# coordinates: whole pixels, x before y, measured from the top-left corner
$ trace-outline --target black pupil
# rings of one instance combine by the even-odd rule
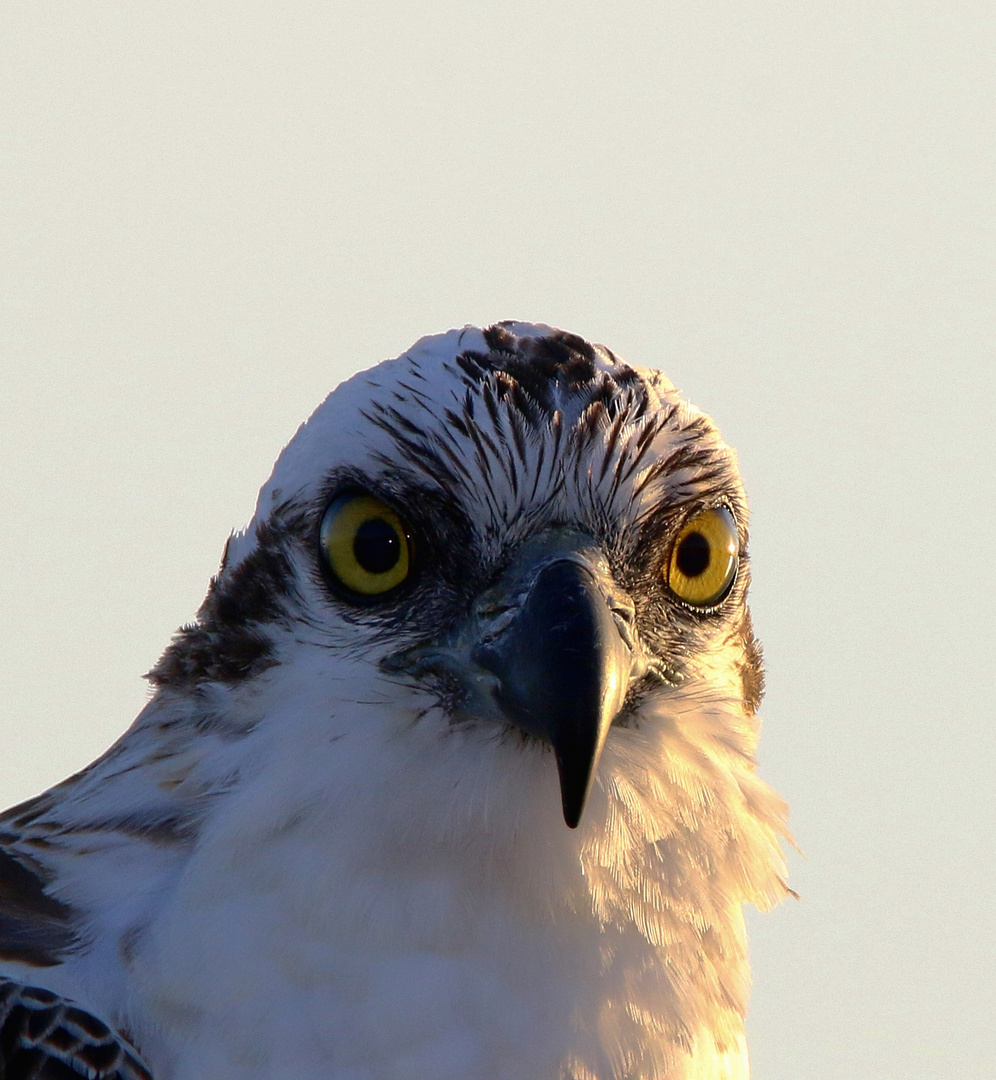
[[[401,539],[396,531],[388,522],[378,518],[373,518],[362,523],[357,530],[353,545],[353,552],[357,562],[366,572],[373,574],[383,574],[395,567],[401,556]]]
[[[708,568],[710,561],[710,545],[704,536],[697,532],[691,532],[680,543],[678,547],[676,561],[678,569],[688,578],[693,578],[701,575]]]

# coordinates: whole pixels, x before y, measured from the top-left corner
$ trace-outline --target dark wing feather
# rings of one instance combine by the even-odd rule
[[[103,1022],[70,1001],[44,989],[26,986],[7,979],[0,979],[0,1080],[78,1080],[81,1076],[93,1080],[152,1080],[152,1076],[128,1042]]]
[[[54,966],[76,943],[74,910],[46,893],[47,880],[40,868],[31,866],[0,844],[0,958],[37,967]]]

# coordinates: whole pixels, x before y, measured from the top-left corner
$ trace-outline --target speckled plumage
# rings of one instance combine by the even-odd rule
[[[777,835],[784,831],[784,806],[754,772],[761,660],[747,614],[746,506],[734,457],[706,416],[686,404],[660,373],[628,367],[606,350],[547,327],[505,324],[424,338],[403,356],[355,376],[331,394],[282,453],[246,530],[233,536],[196,622],[180,630],[150,675],[157,694],[121,740],[87,770],[0,818],[0,975],[17,984],[45,988],[106,1022],[140,1053],[157,1080],[262,1080],[307,1075],[335,1080],[728,1080],[748,1076],[742,1021],[749,985],[741,904],[771,905],[787,891]],[[564,825],[551,748],[482,712],[445,669],[399,662],[495,615],[484,603],[517,555],[553,535],[573,538],[614,591],[613,610],[641,664],[606,740],[579,828]],[[419,537],[419,572],[411,585],[378,604],[349,604],[328,588],[316,564],[317,524],[332,495],[346,485],[372,491],[403,514]],[[692,510],[727,505],[741,533],[739,569],[729,595],[708,611],[691,610],[666,593],[661,570],[676,529]]]

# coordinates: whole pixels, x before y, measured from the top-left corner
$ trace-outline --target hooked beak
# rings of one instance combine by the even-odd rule
[[[472,662],[495,675],[494,698],[505,717],[523,730],[551,744],[558,766],[564,819],[571,829],[578,826],[609,728],[625,702],[633,667],[632,648],[624,641],[601,584],[586,563],[576,556],[547,561],[536,575],[513,619],[498,633],[478,643],[471,651]]]
[[[606,561],[590,536],[570,528],[554,528],[523,543],[498,581],[477,597],[467,618],[436,639],[383,657],[382,669],[418,678],[444,675],[461,688],[462,698],[453,708],[455,718],[514,725],[551,746],[556,757],[564,818],[570,829],[578,826],[610,727],[622,709],[631,683],[650,669],[633,627],[634,603],[616,586]]]

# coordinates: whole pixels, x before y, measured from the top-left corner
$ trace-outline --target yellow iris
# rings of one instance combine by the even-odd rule
[[[688,604],[705,607],[718,603],[727,593],[734,579],[738,565],[739,545],[736,524],[730,511],[724,507],[718,507],[697,514],[684,524],[672,547],[667,569],[667,582],[673,593]]]
[[[412,541],[400,518],[390,507],[372,495],[358,492],[341,494],[329,505],[322,519],[320,531],[321,550],[328,570],[335,581],[350,592],[366,597],[381,595],[402,584],[409,575],[412,557]]]

